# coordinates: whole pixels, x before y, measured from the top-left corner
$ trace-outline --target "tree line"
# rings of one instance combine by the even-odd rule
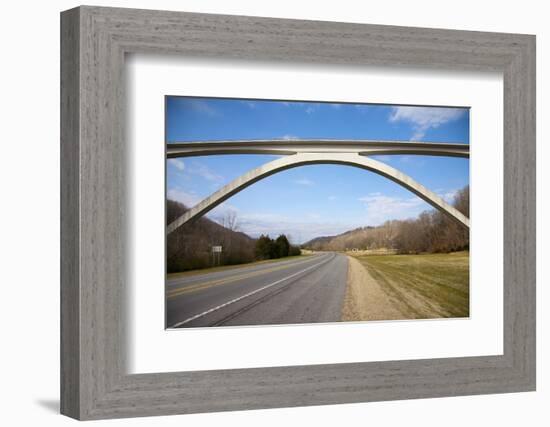
[[[178,272],[209,267],[214,264],[212,246],[222,246],[222,252],[220,259],[222,265],[230,265],[251,262],[255,260],[255,240],[244,233],[238,231],[236,215],[229,213],[222,218],[219,223],[203,217],[183,225],[167,236],[166,245],[166,267],[168,273]],[[168,224],[187,211],[187,207],[179,202],[168,200],[166,206],[166,223]]]
[[[300,255],[300,249],[290,244],[289,239],[283,234],[273,240],[269,236],[263,235],[258,239],[254,239],[239,231],[237,217],[234,212],[230,212],[216,222],[205,217],[199,218],[178,228],[167,236],[166,245],[166,265],[168,273],[179,272],[210,267],[214,265],[231,265],[247,263],[259,260],[278,258],[294,255]],[[187,211],[187,207],[179,202],[167,200],[166,209],[166,221],[167,225]],[[222,246],[222,252],[215,260],[212,251],[212,246]]]
[[[257,259],[261,260],[281,258],[283,257],[300,255],[301,251],[299,247],[291,245],[287,237],[283,234],[279,235],[276,239],[272,239],[267,235],[262,234],[256,241],[255,250],[255,254]]]
[[[437,210],[423,211],[417,218],[406,220],[392,220],[376,227],[368,226],[349,231],[338,236],[318,238],[304,244],[305,248],[315,250],[328,250],[341,251],[352,250],[389,249],[401,254],[414,253],[444,253],[469,249],[469,231],[452,220],[446,215]],[[469,218],[469,186],[466,186],[455,194],[453,206]]]
[[[445,253],[469,249],[469,230],[452,220],[445,214],[436,210],[422,212],[417,219],[412,220],[400,221],[394,243],[394,247],[400,253],[420,253],[424,252],[437,253]],[[469,186],[466,186],[455,195],[452,205],[458,210],[469,218]]]
[[[256,240],[238,230],[237,219],[235,213],[229,213],[218,223],[204,217],[182,226],[166,237],[167,269],[169,273],[209,267],[213,264],[212,246],[219,245],[224,249],[220,258],[222,265],[240,264],[254,261],[278,258],[300,254],[300,247],[291,245],[286,235],[282,234],[273,239],[266,235],[262,235]],[[436,210],[421,212],[417,218],[408,220],[392,220],[376,227],[368,226],[349,231],[337,236],[317,238],[301,246],[305,249],[341,251],[351,250],[390,249],[398,253],[422,253],[449,252],[469,249],[469,231],[448,218],[445,214]],[[457,192],[452,205],[465,215],[469,217],[469,187],[468,186]],[[185,212],[187,208],[179,202],[167,200],[167,225]]]

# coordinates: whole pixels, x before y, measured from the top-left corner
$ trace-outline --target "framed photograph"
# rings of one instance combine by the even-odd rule
[[[535,390],[535,37],[528,35],[458,31],[84,6],[61,13],[61,200],[61,413],[82,420],[526,391]]]
[[[469,318],[469,108],[414,106],[166,96],[166,273],[166,327],[173,328],[319,323],[346,321]],[[460,143],[423,141],[427,133]],[[411,177],[422,177],[438,190],[434,193]]]

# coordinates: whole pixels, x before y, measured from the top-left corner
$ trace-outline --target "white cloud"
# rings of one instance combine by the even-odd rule
[[[250,212],[242,212],[236,207],[224,203],[207,214],[207,217],[223,225],[223,220],[227,213],[231,213],[236,214],[236,219],[238,226],[238,230],[245,233],[251,237],[256,238],[263,234],[265,234],[275,237],[281,234],[285,234],[294,244],[300,244],[319,236],[333,236],[366,225],[364,218],[359,218],[349,221],[332,221],[324,219],[319,213],[313,212],[305,213],[299,218],[276,213]]]
[[[295,135],[290,134],[286,134],[282,136],[281,135],[280,139],[285,140],[299,140],[299,137]]]
[[[205,101],[199,99],[195,99],[193,100],[189,100],[189,105],[191,109],[195,111],[212,117],[221,115],[220,114],[220,112],[214,108]]]
[[[315,113],[316,107],[312,106],[307,106],[305,110],[306,113],[308,114],[312,114],[314,111]]]
[[[179,202],[183,204],[189,208],[195,205],[200,201],[200,197],[194,193],[185,191],[179,188],[170,188],[167,192],[167,199]]]
[[[223,225],[223,220],[228,213],[236,214],[236,219],[238,226],[238,230],[245,233],[251,237],[256,238],[263,234],[265,234],[275,237],[281,234],[285,234],[293,243],[298,244],[302,243],[316,237],[335,235],[356,228],[361,224],[320,221],[320,215],[316,213],[311,213],[307,214],[300,220],[282,214],[255,212],[246,213],[240,212],[237,208],[226,203],[224,203],[207,214],[208,218],[217,222]]]
[[[240,229],[240,221],[239,210],[234,206],[227,202],[224,202],[217,206],[211,211],[206,214],[208,218],[224,226],[224,221],[228,215],[236,215],[236,222],[239,226],[238,228]]]
[[[329,197],[328,195],[328,199],[329,201],[333,201],[337,200],[337,196],[331,195]]]
[[[218,184],[222,183],[224,181],[224,177],[218,174],[214,171],[209,168],[205,165],[195,160],[186,170],[191,174],[197,175],[208,181]]]
[[[443,190],[437,191],[435,192],[448,203],[453,203],[454,200],[458,192],[458,190],[454,189],[455,190],[441,191]]]
[[[236,216],[239,222],[240,230],[252,237],[256,238],[263,234],[267,234],[274,238],[280,234],[285,234],[290,237],[293,243],[299,244],[320,236],[330,236],[342,233],[351,229],[356,228],[361,224],[355,224],[335,222],[319,221],[320,217],[314,213],[307,215],[307,220],[297,220],[279,214],[249,213]]]
[[[260,213],[247,213],[241,214],[241,218],[244,220],[249,221],[255,222],[253,221],[262,222],[285,222],[290,221],[288,217],[284,215],[271,213]]]
[[[314,212],[310,212],[305,215],[306,217],[307,218],[311,220],[317,220],[321,219],[321,215],[318,213]]]
[[[414,132],[410,140],[413,141],[418,140],[424,137],[427,131],[431,128],[436,128],[444,124],[459,118],[465,113],[466,109],[456,108],[400,106],[393,108],[389,118],[389,122],[397,122],[402,121],[412,123]]]
[[[366,209],[366,216],[364,220],[365,225],[377,226],[388,220],[414,218],[424,210],[428,209],[429,205],[421,199],[415,196],[411,197],[394,197],[382,195],[381,193],[370,193],[369,195],[359,199],[364,205]]]
[[[413,134],[410,139],[410,141],[418,141],[422,139],[425,135],[427,129],[417,129]]]
[[[314,181],[311,180],[306,178],[303,178],[292,181],[296,184],[306,186],[310,186],[314,185]]]
[[[168,164],[176,168],[177,170],[182,171],[185,169],[185,164],[183,160],[179,159],[175,158],[177,159],[168,159]]]

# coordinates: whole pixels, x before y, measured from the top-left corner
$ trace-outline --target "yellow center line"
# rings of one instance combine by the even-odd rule
[[[240,280],[261,275],[275,271],[281,270],[305,263],[310,261],[313,259],[308,259],[308,260],[297,262],[287,265],[279,266],[268,269],[238,275],[223,279],[218,279],[209,281],[178,289],[173,289],[167,293],[167,298],[173,298],[185,294],[194,292],[212,287],[230,283]]]

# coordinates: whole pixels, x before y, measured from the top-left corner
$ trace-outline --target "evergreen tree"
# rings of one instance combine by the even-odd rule
[[[290,248],[290,244],[287,238],[284,234],[280,235],[279,235],[275,241],[275,253],[277,258],[285,257],[288,256]]]
[[[257,259],[270,259],[272,254],[273,248],[273,240],[266,235],[262,234],[256,242],[255,254]]]

